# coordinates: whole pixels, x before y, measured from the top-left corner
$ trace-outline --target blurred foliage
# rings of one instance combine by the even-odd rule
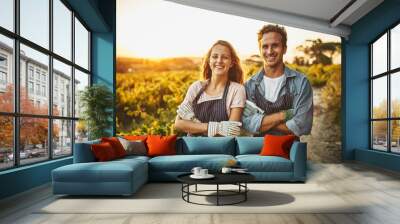
[[[341,53],[341,42],[323,42],[320,38],[313,40],[308,40],[303,44],[297,47],[296,49],[304,53],[305,57],[300,56],[296,56],[292,62],[299,65],[312,65],[316,64],[329,65],[333,64],[333,58]]]
[[[175,133],[173,126],[176,114],[176,109],[183,100],[189,86],[196,80],[198,80],[199,74],[199,70],[190,70],[186,71],[175,71],[155,72],[151,71],[132,74],[117,74],[117,104],[116,108],[117,114],[117,131],[121,134],[140,134],[144,133],[153,134],[163,134],[165,135]]]

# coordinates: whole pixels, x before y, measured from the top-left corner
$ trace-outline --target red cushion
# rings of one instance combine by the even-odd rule
[[[114,137],[103,137],[101,140],[101,142],[106,142],[110,143],[115,152],[115,156],[116,155],[118,159],[119,158],[126,156],[126,152],[119,140],[118,138]]]
[[[177,136],[175,135],[167,136],[153,135],[149,135],[147,138],[146,142],[148,147],[148,156],[155,157],[153,156],[168,155],[175,155],[176,153],[176,142]]]
[[[283,157],[289,159],[290,151],[290,149],[293,143],[297,138],[297,136],[293,135],[276,136],[274,135],[265,135],[264,138],[264,142],[263,147],[260,153],[260,155],[265,156],[278,156]]]
[[[107,161],[112,160],[117,158],[117,157],[114,150],[112,146],[109,142],[104,142],[97,144],[93,144],[91,145],[91,149],[97,161]]]

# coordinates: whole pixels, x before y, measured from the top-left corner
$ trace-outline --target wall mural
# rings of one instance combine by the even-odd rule
[[[280,131],[284,133],[286,129],[280,129],[279,124],[283,124],[308,144],[308,158],[315,161],[338,162],[341,158],[341,39],[333,36],[236,16],[199,9],[159,0],[122,0],[117,2],[117,72],[116,81],[117,103],[117,135],[163,134],[194,135],[261,135],[267,133]],[[273,74],[279,66],[280,60],[285,64],[284,74],[304,74],[308,81],[301,80],[298,75],[289,82],[275,80],[273,85],[262,79],[264,73],[260,74],[261,79],[256,78],[260,71]],[[284,120],[272,128],[254,133],[257,126],[255,121],[260,115]],[[268,29],[285,28],[287,35],[286,49],[281,35],[276,37]],[[277,90],[286,89],[263,99],[259,97],[268,94],[264,86],[270,87],[278,84]],[[192,126],[188,127],[187,122],[196,125],[209,121],[209,130],[200,131]],[[239,125],[233,122],[212,124],[224,120],[239,120]],[[263,27],[269,27],[265,33],[258,34]],[[312,128],[306,127],[309,123],[308,118],[312,118]],[[256,83],[264,85],[258,91]],[[283,49],[275,48],[274,41]],[[246,96],[254,104],[246,102]],[[311,89],[307,93],[307,84]],[[283,96],[285,91],[291,94]],[[312,97],[306,95],[312,92]],[[221,105],[218,100],[224,100]]]

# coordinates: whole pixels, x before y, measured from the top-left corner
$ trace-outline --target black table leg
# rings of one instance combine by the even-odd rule
[[[219,206],[219,184],[217,184],[217,206]]]
[[[247,185],[247,181],[245,184],[245,200],[243,201],[247,201],[247,191],[248,193]]]

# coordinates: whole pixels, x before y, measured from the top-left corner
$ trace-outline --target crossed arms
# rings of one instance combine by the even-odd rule
[[[175,129],[191,134],[206,134],[209,136],[218,136],[216,135],[225,136],[236,136],[240,134],[241,119],[243,110],[243,108],[231,108],[229,119],[228,121],[214,122],[202,123],[195,117],[191,103],[184,101],[178,108],[177,112],[177,116],[175,120]]]

